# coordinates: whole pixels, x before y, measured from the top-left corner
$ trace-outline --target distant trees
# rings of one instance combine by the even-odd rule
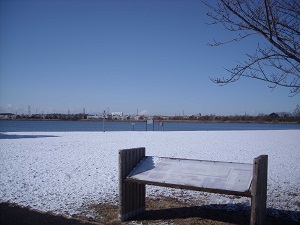
[[[281,86],[289,88],[292,96],[299,94],[300,90],[300,4],[299,0],[263,0],[259,1],[255,0],[219,0],[216,6],[208,2],[204,2],[211,10],[207,15],[214,20],[211,24],[221,24],[229,31],[237,33],[237,36],[233,39],[221,42],[215,41],[210,46],[217,46],[236,41],[241,41],[250,36],[258,35],[264,38],[265,42],[258,44],[255,52],[246,54],[249,59],[239,63],[233,69],[226,69],[229,74],[227,78],[211,78],[212,81],[222,85],[237,81],[242,77],[246,77],[268,82],[271,88],[275,88],[277,86]]]
[[[278,120],[280,118],[279,115],[280,114],[275,113],[271,113],[269,116],[270,121]]]
[[[300,105],[297,105],[296,108],[293,113],[295,115],[293,116],[300,117]]]
[[[292,112],[274,112],[270,114],[259,114],[255,116],[246,114],[242,115],[225,115],[227,116],[211,114],[207,115],[201,115],[200,113],[189,116],[184,115],[184,116],[177,115],[173,116],[161,116],[157,115],[148,117],[149,116],[129,116],[113,119],[111,115],[108,115],[107,121],[121,121],[144,122],[149,119],[152,119],[156,122],[160,121],[181,122],[226,122],[245,123],[249,123],[280,122],[294,122],[300,123],[300,105],[297,105]],[[6,119],[29,120],[61,120],[70,121],[87,120],[102,121],[102,117],[95,117],[89,118],[87,114],[62,114],[58,113],[42,114],[34,114],[30,115],[26,114],[17,115],[10,113],[0,113],[0,119]],[[9,117],[5,116],[9,115]]]

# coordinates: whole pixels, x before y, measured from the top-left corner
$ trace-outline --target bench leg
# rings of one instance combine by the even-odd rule
[[[266,220],[266,211],[267,189],[267,183],[268,161],[268,156],[266,155],[262,155],[254,159],[253,164],[253,171],[252,188],[251,192],[252,196],[251,201],[251,217],[250,224],[253,225],[261,225],[265,224]]]
[[[124,180],[126,177],[132,170],[145,156],[145,148],[135,148],[133,149],[125,149],[119,151],[119,217],[121,221],[125,221],[137,215],[145,210],[145,184],[129,183],[125,183]]]

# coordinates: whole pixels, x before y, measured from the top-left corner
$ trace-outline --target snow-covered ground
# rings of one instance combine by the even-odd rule
[[[106,202],[118,204],[118,150],[126,148],[146,147],[146,155],[224,161],[251,163],[255,157],[265,153],[269,156],[268,179],[268,192],[267,207],[276,209],[300,212],[300,130],[283,130],[279,131],[207,131],[163,132],[52,132],[26,132],[0,133],[0,202],[12,202],[44,211],[52,211],[58,213],[70,214],[78,213],[84,206],[94,203],[102,203]],[[153,196],[164,195],[179,196],[191,199],[197,197],[205,200],[205,204],[232,203],[241,202],[249,204],[250,199],[246,198],[235,199],[213,194],[204,194],[200,192],[186,191],[184,193],[180,190],[147,186],[147,196]]]

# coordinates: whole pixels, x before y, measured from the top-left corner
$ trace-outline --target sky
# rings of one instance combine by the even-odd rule
[[[290,98],[289,89],[281,87],[270,89],[269,84],[257,80],[244,78],[232,84],[221,86],[213,83],[210,78],[229,76],[224,68],[233,68],[240,61],[247,60],[246,53],[254,53],[258,43],[263,41],[258,35],[242,41],[216,47],[208,46],[214,39],[223,42],[235,36],[220,25],[214,26],[208,24],[213,21],[205,14],[210,10],[199,0],[110,0],[25,0],[0,0],[0,113],[10,113],[27,114],[29,106],[31,113],[79,113],[100,114],[103,110],[128,114],[171,115],[191,115],[199,113],[203,115],[249,115],[268,114],[274,112],[292,112],[300,102],[300,94]]]

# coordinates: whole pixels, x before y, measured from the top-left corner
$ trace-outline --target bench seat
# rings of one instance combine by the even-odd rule
[[[268,158],[266,154],[253,159],[253,164],[245,163],[212,161],[189,159],[172,158],[148,156],[145,155],[145,147],[119,150],[119,217],[121,221],[125,221],[137,215],[145,210],[146,185],[153,185],[215,193],[251,197],[251,212],[250,225],[265,225],[266,215],[267,186]]]
[[[237,195],[250,197],[251,195],[250,189],[253,172],[253,165],[244,163],[236,163],[213,161],[196,160],[175,158],[169,158],[149,156],[145,156],[135,168],[130,173],[126,178],[124,182],[134,182],[154,185],[168,187],[185,189],[209,192],[224,194]]]

